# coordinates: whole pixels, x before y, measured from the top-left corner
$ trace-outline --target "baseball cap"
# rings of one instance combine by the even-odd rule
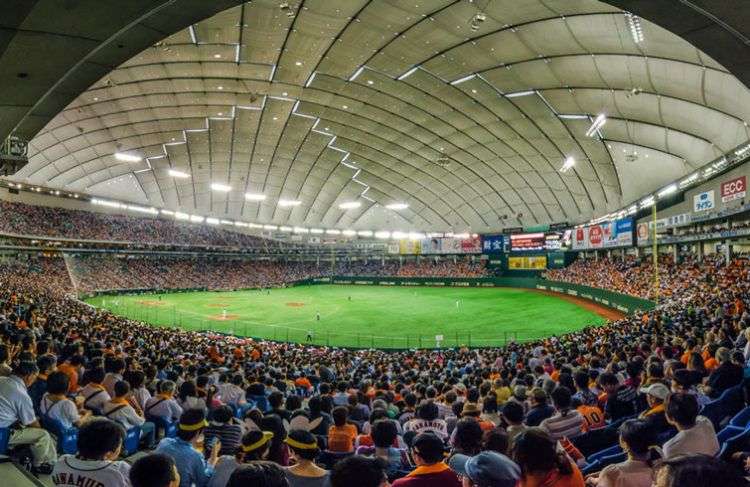
[[[461,454],[457,454],[452,457],[449,462],[450,468],[459,474],[467,477],[475,484],[482,487],[514,487],[521,476],[520,468],[509,457],[493,451],[486,451],[472,457]]]
[[[647,387],[640,388],[640,392],[650,395],[654,397],[663,401],[666,399],[670,392],[669,388],[665,385],[661,383],[654,383]]]
[[[466,402],[463,406],[461,415],[464,416],[478,415],[482,412],[481,411],[477,403]]]

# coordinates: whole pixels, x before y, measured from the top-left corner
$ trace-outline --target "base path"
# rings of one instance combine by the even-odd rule
[[[626,315],[626,314],[620,311],[578,296],[573,296],[568,294],[545,290],[535,290],[536,292],[547,295],[559,298],[575,304],[583,308],[595,313],[605,319],[614,321],[623,319]]]
[[[208,320],[209,319],[217,321],[224,321],[235,320],[241,317],[240,316],[239,314],[228,314],[224,315],[220,314],[218,315],[212,315],[208,316]]]

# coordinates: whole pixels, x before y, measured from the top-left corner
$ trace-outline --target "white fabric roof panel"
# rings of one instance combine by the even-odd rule
[[[420,230],[492,231],[508,226],[564,221],[576,223],[616,209],[745,141],[750,107],[748,89],[708,56],[669,32],[643,20],[644,42],[634,43],[623,12],[594,0],[495,0],[488,2],[433,0],[425,2],[316,0],[281,8],[277,1],[263,0],[236,7],[179,32],[132,58],[83,93],[32,141],[30,164],[16,176],[19,182],[83,189],[105,197],[123,193],[118,184],[133,189],[141,202],[202,215],[292,226],[391,229],[395,222],[420,224]],[[599,137],[586,137],[591,121],[601,112],[609,118]],[[150,158],[135,164],[116,161],[112,155],[119,151]],[[483,7],[488,18],[472,31],[469,21]],[[279,198],[302,200],[299,207],[279,208]],[[383,206],[400,201],[411,205],[397,214]],[[356,200],[363,204],[357,210],[340,210],[339,203]],[[566,157],[575,157],[576,166],[566,173],[559,172]],[[210,190],[214,181],[232,186],[230,194]],[[244,192],[266,194],[264,202],[245,201]],[[192,175],[179,181],[166,173],[171,167]]]

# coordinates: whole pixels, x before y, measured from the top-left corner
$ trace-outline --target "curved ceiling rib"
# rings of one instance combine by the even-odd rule
[[[719,150],[734,147],[748,138],[750,93],[726,68],[678,37],[644,20],[644,42],[632,40],[622,11],[596,0],[492,0],[485,6],[486,20],[474,31],[469,25],[478,3],[448,0],[427,3],[299,0],[283,10],[274,0],[256,0],[223,12],[174,35],[128,60],[77,98],[32,141],[30,165],[15,177],[21,182],[80,188],[113,198],[130,184],[144,203],[221,218],[234,218],[276,225],[394,230],[393,225],[420,225],[413,230],[494,231],[506,226],[565,221],[577,223],[621,207],[638,191],[648,192],[706,162]],[[592,119],[602,112],[609,118],[599,137],[585,136]],[[145,157],[142,163],[124,164],[111,157],[117,151],[131,151]],[[167,175],[168,167],[191,173],[190,180],[179,180]],[[300,200],[300,206],[285,209],[277,205],[279,198]],[[379,208],[395,201],[411,205],[399,212]],[[211,192],[213,181],[232,186],[230,193]],[[342,210],[338,205],[354,198],[362,203],[357,209]],[[244,192],[264,193],[266,201],[248,201]],[[569,172],[560,171],[568,156],[577,162]]]

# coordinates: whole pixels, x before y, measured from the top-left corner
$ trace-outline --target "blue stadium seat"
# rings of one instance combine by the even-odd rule
[[[744,406],[744,396],[742,386],[738,385],[724,391],[719,398],[703,406],[700,413],[712,422],[716,431],[720,430],[726,420],[739,412]]]
[[[6,455],[8,451],[8,447],[10,436],[10,428],[0,428],[0,455]]]
[[[59,453],[66,454],[75,454],[77,451],[77,447],[78,429],[73,427],[71,428],[65,428],[59,420],[42,415],[41,422],[42,427],[57,437],[57,448]]]
[[[742,428],[730,425],[728,425],[717,433],[717,437],[719,444],[723,444],[724,442],[737,435],[743,432],[745,428]]]
[[[135,454],[138,450],[138,446],[141,441],[141,426],[134,426],[125,432],[125,439],[122,443],[122,456],[128,457]]]
[[[268,412],[270,408],[269,406],[267,397],[264,395],[247,395],[247,401],[254,401],[255,405],[260,411],[264,413]]]
[[[589,464],[599,460],[605,457],[622,453],[622,450],[619,444],[614,446],[610,447],[595,453],[591,455],[586,459]]]
[[[721,449],[718,455],[720,459],[728,460],[732,454],[745,449],[750,442],[750,426],[734,436],[725,440],[721,446]]]
[[[730,420],[729,425],[740,428],[745,428],[750,422],[750,405],[739,412]]]

